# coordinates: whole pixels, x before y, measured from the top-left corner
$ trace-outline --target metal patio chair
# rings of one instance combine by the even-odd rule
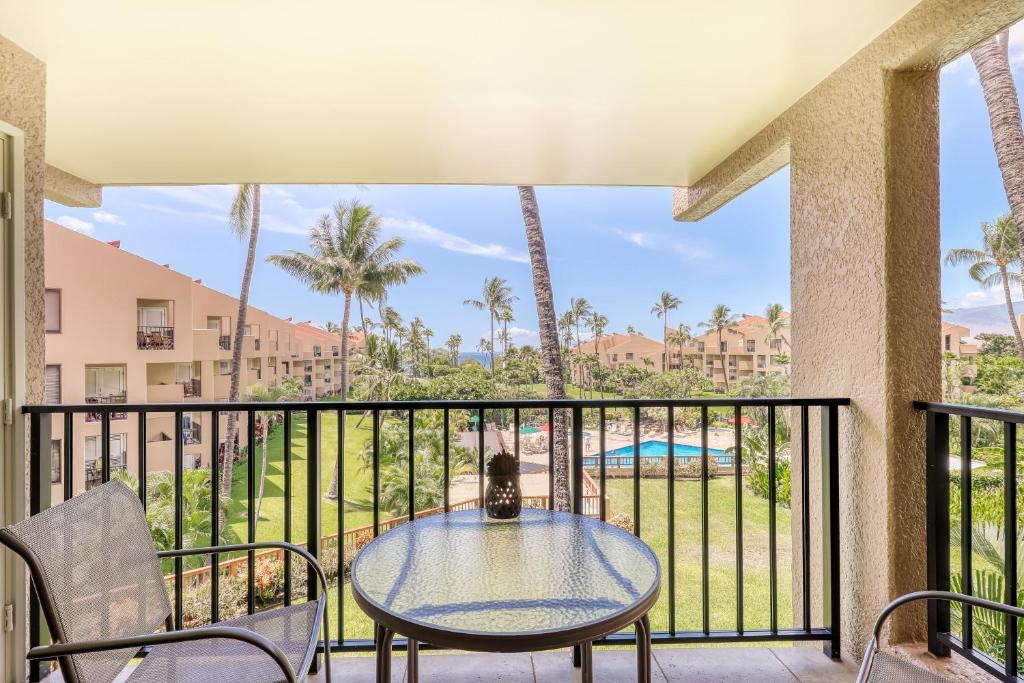
[[[321,622],[327,658],[325,680],[330,681],[328,629],[326,609],[327,584],[324,572],[310,552],[289,543],[268,542],[156,552],[141,502],[129,486],[116,479],[0,531],[0,542],[19,555],[27,564],[53,644],[30,649],[28,660],[57,660],[64,680],[70,683],[111,683],[145,647],[149,650],[127,678],[130,683],[180,681],[285,681],[295,683],[308,671],[316,653]],[[315,570],[323,590],[319,599],[224,621],[211,626],[173,631],[172,610],[160,564],[161,558],[255,549],[278,548],[301,555]]]
[[[943,591],[921,591],[904,595],[896,599],[884,608],[875,623],[872,638],[868,646],[858,674],[857,683],[949,683],[948,679],[915,665],[910,662],[895,655],[879,651],[878,644],[881,630],[893,612],[900,607],[909,603],[922,600],[933,600],[959,603],[992,610],[1019,618],[1024,618],[1024,609],[1018,608],[963,594]]]

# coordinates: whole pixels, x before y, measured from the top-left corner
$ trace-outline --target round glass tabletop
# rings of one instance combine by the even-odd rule
[[[601,521],[572,514],[531,509],[524,510],[518,520],[489,520],[484,510],[474,509],[426,517],[393,529],[367,545],[358,555],[352,570],[353,598],[375,621],[402,635],[439,645],[470,649],[489,639],[505,639],[509,650],[543,643],[551,647],[593,639],[627,627],[645,614],[656,601],[660,588],[660,565],[653,551],[637,537]]]

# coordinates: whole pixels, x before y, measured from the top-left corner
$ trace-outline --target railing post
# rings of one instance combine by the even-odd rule
[[[49,472],[50,445],[52,436],[51,427],[51,415],[44,413],[32,413],[30,417],[30,451],[29,474],[30,482],[29,509],[30,515],[35,515],[49,508],[51,504],[51,486]],[[50,643],[50,636],[42,613],[40,603],[34,588],[30,588],[29,629],[30,648]],[[30,662],[29,667],[29,679],[34,682],[44,680],[50,670],[51,662]],[[65,476],[69,476],[71,472],[65,472]]]
[[[321,543],[321,456],[318,418],[320,413],[314,409],[309,409],[306,414],[307,441],[306,445],[307,467],[307,549],[319,562]],[[317,600],[319,584],[315,570],[310,566],[307,570],[307,598],[311,601]],[[314,656],[311,666],[311,672],[318,673],[320,664],[319,657]],[[339,498],[339,504],[344,503]]]
[[[949,503],[949,418],[947,414],[928,411],[926,415],[926,503],[927,525],[927,574],[928,590],[950,590],[950,556],[949,552],[950,534]],[[950,613],[948,603],[940,601],[928,601],[928,649],[935,656],[949,657],[950,648],[939,640],[939,633],[948,633],[950,629]]]
[[[572,511],[577,514],[584,514],[583,505],[583,408],[577,404],[572,407],[572,497]],[[551,425],[552,435],[548,438],[553,438],[554,425]]]
[[[825,642],[824,653],[837,661],[841,656],[840,568],[839,557],[840,537],[839,508],[838,425],[838,405],[828,405],[821,408],[821,424],[822,520],[823,524],[822,553],[824,577],[823,584],[823,622],[830,630],[830,639]]]

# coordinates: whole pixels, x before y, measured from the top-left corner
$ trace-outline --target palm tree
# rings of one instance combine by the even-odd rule
[[[284,378],[280,384],[269,388],[259,384],[254,384],[248,388],[246,397],[248,401],[266,403],[298,400],[303,394],[302,382],[300,378],[290,376]],[[253,513],[254,527],[258,523],[265,490],[268,456],[267,450],[271,429],[270,413],[263,411],[258,411],[259,422],[262,426],[262,457],[258,496]]]
[[[592,311],[588,324],[593,333],[595,338],[595,353],[600,355],[600,343],[608,324],[608,318],[596,311]]]
[[[348,371],[349,331],[352,296],[369,281],[376,287],[385,288],[400,284],[423,272],[423,268],[413,260],[396,258],[404,243],[401,238],[396,237],[380,242],[380,220],[370,207],[354,201],[337,203],[332,214],[324,214],[312,228],[309,235],[311,254],[292,250],[284,254],[272,255],[267,259],[306,284],[313,291],[326,294],[342,294],[343,300],[340,364],[341,376],[341,400],[347,400],[349,382]],[[332,500],[338,499],[338,464],[336,464],[327,496]]]
[[[663,291],[658,300],[652,307],[651,312],[659,319],[663,320],[663,348],[662,371],[668,370],[668,347],[667,343],[668,317],[668,311],[677,310],[682,302],[679,298],[667,291]]]
[[[591,314],[594,311],[585,298],[581,298],[577,299],[570,299],[570,308],[568,313],[571,317],[573,326],[576,334],[576,351],[577,361],[580,371],[580,378],[579,395],[582,399],[583,391],[583,385],[585,382],[585,368],[581,360],[581,345],[580,324],[581,320],[586,320]]]
[[[987,288],[1002,285],[1007,310],[1017,345],[1019,355],[1024,359],[1024,344],[1012,301],[1010,284],[1022,284],[1021,275],[1017,272],[1009,270],[1010,266],[1019,262],[1019,237],[1011,215],[1007,214],[998,218],[994,223],[984,222],[980,224],[983,233],[982,248],[953,248],[947,253],[945,261],[950,265],[970,265],[969,274],[972,279]]]
[[[238,299],[238,307],[234,332],[228,402],[238,402],[242,359],[241,354],[247,314],[247,304],[254,265],[261,218],[261,186],[257,184],[241,184],[237,190],[229,215],[229,225],[232,231],[240,240],[248,236],[248,247]],[[222,495],[230,495],[232,486],[233,466],[233,459],[238,437],[238,412],[228,411],[227,418],[226,448],[221,483]],[[226,517],[226,510],[222,510],[219,528],[223,528]]]
[[[410,322],[409,331],[409,341],[410,351],[412,358],[412,366],[414,375],[418,375],[420,370],[419,357],[419,350],[422,340],[424,325],[421,319],[417,316]]]
[[[1018,96],[1008,58],[1009,32],[1005,30],[972,49],[971,55],[978,72],[989,114],[990,124],[997,161],[1003,178],[1004,188],[1018,234],[1018,251],[1022,260],[1024,259],[1024,225],[1024,134]]]
[[[767,336],[765,340],[769,345],[770,350],[777,347],[781,350],[781,344],[779,341],[785,342],[785,338],[780,336],[781,330],[788,326],[788,320],[784,315],[784,309],[782,304],[775,303],[767,306],[765,316],[767,320],[768,332]]]
[[[455,367],[458,365],[458,359],[459,351],[462,341],[462,336],[456,333],[450,335],[446,341],[446,346],[451,358],[452,366]]]
[[[566,399],[565,378],[559,346],[558,330],[545,242],[535,190],[532,186],[519,186],[518,190],[531,263],[547,398],[552,399]],[[556,410],[550,430],[553,456],[553,468],[554,490],[552,496],[555,509],[565,511],[570,509],[568,466],[567,420],[564,411]]]
[[[729,383],[728,372],[726,368],[726,355],[722,350],[722,343],[723,331],[734,325],[738,322],[737,318],[731,314],[731,309],[722,303],[714,307],[710,320],[700,323],[701,327],[711,331],[717,332],[719,347],[718,351],[720,356],[726,392],[729,392]]]
[[[666,350],[669,343],[674,344],[679,348],[680,362],[681,367],[684,355],[684,348],[691,338],[691,332],[690,327],[684,324],[680,324],[677,328],[668,333],[666,339]]]
[[[494,342],[495,331],[494,330],[495,322],[499,314],[507,308],[511,309],[511,304],[516,298],[511,293],[511,289],[506,280],[496,276],[491,278],[485,278],[481,299],[467,299],[463,303],[479,310],[488,310],[490,318],[490,361],[492,377],[495,371]]]
[[[380,310],[381,324],[384,335],[386,341],[391,341],[392,335],[402,329],[404,322],[400,314],[393,307],[382,306]]]
[[[492,343],[485,338],[481,338],[476,348],[478,352],[485,355],[490,354],[493,360],[493,350]]]
[[[435,334],[429,327],[424,327],[422,333],[424,337],[426,346],[425,353],[427,366],[428,376],[432,376],[430,353],[430,338]]]
[[[511,306],[506,306],[501,309],[496,316],[496,320],[502,324],[503,328],[500,338],[503,344],[502,351],[503,355],[507,353],[510,341],[510,336],[508,330],[508,325],[513,322],[515,319]]]

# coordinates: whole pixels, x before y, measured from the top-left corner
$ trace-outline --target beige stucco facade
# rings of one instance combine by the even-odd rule
[[[46,221],[46,353],[47,401],[67,404],[208,402],[227,401],[238,299],[200,284],[189,276],[120,249],[119,244],[102,242]],[[307,400],[337,393],[341,378],[337,358],[341,338],[307,323],[296,324],[249,306],[242,349],[241,394],[252,385],[275,386],[287,374],[301,379]],[[90,486],[101,477],[97,460],[102,425],[96,415],[79,414],[73,423],[75,492]],[[150,414],[146,426],[147,471],[174,470],[173,414]],[[112,464],[138,474],[138,416],[115,414],[110,423]],[[194,412],[184,414],[185,435],[183,446],[186,467],[201,467],[212,458],[209,413]],[[52,500],[63,498],[64,476],[62,461],[64,425],[55,422],[52,428]],[[221,442],[227,430],[222,416]]]

